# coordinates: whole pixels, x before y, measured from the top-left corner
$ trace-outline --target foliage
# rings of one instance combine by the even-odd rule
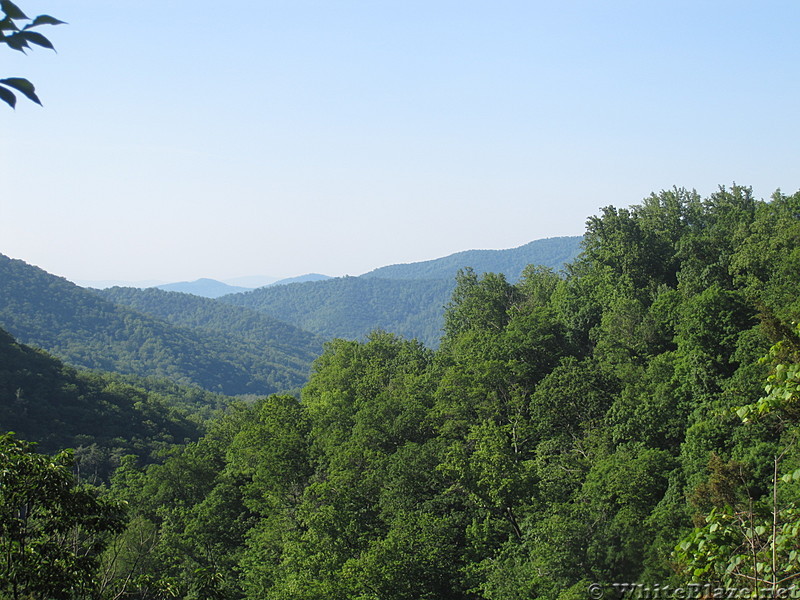
[[[113,376],[87,372],[78,372],[45,353],[17,343],[7,332],[0,330],[0,431],[14,431],[26,440],[38,443],[42,450],[52,452],[65,447],[75,448],[74,456],[79,473],[83,479],[94,481],[107,479],[113,469],[119,465],[122,455],[134,454],[144,462],[151,462],[160,453],[173,446],[200,437],[203,431],[202,420],[224,406],[223,399],[199,390],[161,388],[155,392],[121,381]]]
[[[788,588],[800,578],[800,475],[800,468],[789,469],[781,476],[780,469],[785,458],[797,458],[798,412],[798,374],[800,370],[796,353],[789,350],[795,340],[782,340],[771,347],[769,352],[760,362],[773,364],[764,395],[756,402],[737,408],[735,412],[745,425],[751,427],[759,420],[768,421],[777,439],[782,439],[786,446],[774,456],[770,493],[759,498],[746,488],[746,502],[739,493],[738,503],[735,494],[744,481],[737,481],[729,475],[717,478],[726,492],[717,498],[716,504],[697,527],[678,544],[675,550],[677,560],[695,581],[710,582],[731,588],[748,589],[754,597]]]
[[[798,573],[800,510],[797,389],[800,342],[794,323],[800,320],[800,269],[795,269],[799,194],[757,201],[749,189],[734,185],[703,198],[682,188],[664,191],[626,209],[606,208],[589,220],[583,255],[561,274],[540,266],[526,268],[520,280],[465,269],[457,276],[443,320],[445,334],[438,349],[382,331],[328,342],[300,396],[277,395],[230,407],[201,438],[166,451],[157,465],[126,457],[114,476],[110,492],[133,508],[129,527],[111,540],[102,558],[101,597],[161,598],[427,600],[570,600],[584,596],[589,583],[640,582],[685,585],[688,579],[762,592],[773,585],[793,583]],[[261,326],[251,310],[238,322],[233,313],[180,297],[112,290],[119,298],[181,326],[244,332],[252,322],[254,335]],[[353,289],[380,289],[412,304],[415,287],[406,281],[406,295],[379,278],[321,282],[346,300]],[[392,307],[365,293],[351,296],[365,323]],[[321,302],[289,290],[297,314]]]
[[[798,357],[796,348],[797,342],[800,338],[800,326],[797,326],[795,335],[772,346],[768,355],[762,358],[760,362],[772,365],[765,389],[766,395],[760,398],[757,402],[740,407],[736,411],[737,416],[747,423],[754,419],[770,415],[780,418],[788,419],[794,422],[800,420],[800,363],[796,362]]]
[[[676,555],[691,575],[692,582],[706,584],[733,589],[749,589],[754,598],[778,589],[788,589],[800,576],[800,512],[795,508],[785,508],[772,515],[768,506],[759,505],[745,510],[713,509],[706,518],[707,524],[688,535],[676,548]]]
[[[31,44],[45,48],[54,49],[52,43],[42,34],[31,29],[44,25],[57,25],[65,23],[48,15],[41,15],[31,19],[16,5],[9,0],[0,0],[0,10],[4,14],[0,22],[0,44],[5,44],[10,48],[24,53],[26,49],[30,48]],[[17,77],[0,79],[0,99],[14,109],[17,99],[14,91],[20,93],[30,100],[41,105],[33,84],[26,79]],[[23,25],[21,21],[30,21]]]
[[[107,534],[121,531],[123,522],[122,506],[103,498],[92,488],[77,485],[71,471],[73,456],[68,452],[61,452],[52,457],[35,453],[30,445],[7,434],[0,434],[0,561],[0,593],[5,597],[70,599],[94,586],[98,559],[108,541]]]

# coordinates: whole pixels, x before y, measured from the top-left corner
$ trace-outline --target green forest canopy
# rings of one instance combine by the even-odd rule
[[[641,582],[685,588],[690,582],[745,589],[756,597],[772,585],[790,586],[800,575],[800,453],[797,446],[800,386],[800,193],[757,200],[749,188],[734,186],[704,198],[683,189],[664,190],[627,209],[608,207],[588,221],[584,252],[563,278],[546,268],[530,267],[514,285],[497,274],[461,273],[445,318],[445,338],[437,350],[379,331],[364,341],[335,340],[327,345],[300,397],[273,395],[250,406],[236,405],[201,437],[146,468],[126,460],[113,477],[108,501],[128,504],[127,528],[108,533],[95,586],[98,597],[363,600],[460,599],[469,600],[586,599],[589,583]]]

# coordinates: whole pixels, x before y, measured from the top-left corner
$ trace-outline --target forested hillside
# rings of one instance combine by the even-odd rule
[[[746,591],[742,597],[762,597],[768,587],[789,586],[800,578],[800,332],[800,194],[757,201],[748,188],[733,187],[704,198],[680,189],[658,193],[629,209],[606,208],[588,221],[584,253],[563,278],[548,269],[531,267],[515,285],[498,275],[462,272],[447,311],[444,338],[438,351],[387,333],[374,333],[365,341],[336,340],[328,345],[301,397],[273,396],[227,414],[202,439],[143,471],[127,463],[116,475],[111,498],[129,502],[129,525],[103,559],[114,578],[105,580],[102,597],[339,600],[520,600],[533,598],[575,600],[620,594],[611,584],[624,582],[685,588],[690,582]]]
[[[247,344],[251,350],[263,353],[277,363],[281,363],[300,373],[308,373],[309,364],[321,354],[323,340],[315,335],[251,309],[220,303],[210,299],[183,293],[165,291],[153,288],[145,289],[115,287],[96,292],[106,299],[177,326],[209,334],[220,334]]]
[[[531,264],[543,266],[559,271],[564,265],[573,261],[581,251],[581,236],[538,239],[517,248],[501,250],[468,250],[437,259],[413,263],[389,265],[366,273],[361,277],[374,277],[386,279],[454,279],[459,269],[472,268],[479,274],[486,272],[503,273],[508,281],[515,282],[520,278],[525,267]]]
[[[230,395],[251,393],[264,394],[296,388],[306,381],[310,362],[319,344],[309,334],[260,318],[254,330],[246,335],[215,329],[211,321],[201,328],[190,325],[191,315],[185,315],[184,324],[179,326],[113,303],[99,295],[23,262],[0,255],[0,324],[22,342],[43,348],[73,365],[140,376],[166,378],[182,384],[191,384]],[[190,304],[194,297],[186,296]]]
[[[251,308],[326,338],[364,339],[372,330],[380,329],[419,340],[431,347],[436,347],[440,342],[444,320],[444,309],[455,286],[455,277],[459,269],[470,267],[477,272],[502,272],[515,282],[527,264],[536,264],[559,270],[580,252],[580,236],[538,240],[517,248],[506,250],[471,250],[430,261],[382,267],[359,277],[345,277],[292,285],[264,287],[248,293],[227,295],[219,299],[223,302]]]
[[[438,344],[443,321],[443,308],[449,298],[455,284],[454,280],[396,280],[356,277],[345,277],[317,281],[265,287],[247,293],[224,296],[217,301],[233,305],[253,309],[328,339],[339,337],[349,339],[361,339],[374,329],[382,329],[408,337],[414,337],[431,346]]]
[[[141,462],[150,462],[166,449],[198,439],[203,429],[201,415],[211,416],[212,411],[223,409],[228,400],[198,389],[184,389],[161,385],[159,392],[148,391],[111,375],[89,372],[79,372],[43,352],[18,343],[5,331],[0,328],[0,431],[14,431],[20,437],[38,444],[39,451],[54,452],[63,448],[74,448],[83,476],[107,477],[125,455],[136,455]]]

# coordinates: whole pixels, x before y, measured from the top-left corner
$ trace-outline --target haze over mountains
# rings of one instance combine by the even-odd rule
[[[228,294],[249,291],[254,288],[249,288],[229,285],[217,280],[206,278],[202,278],[197,280],[189,282],[179,282],[154,286],[153,287],[166,291],[172,291],[193,294],[199,296],[210,298],[216,298]]]
[[[0,326],[24,343],[42,348],[73,365],[143,377],[163,378],[229,395],[264,394],[299,388],[308,378],[312,361],[321,353],[323,341],[339,337],[359,340],[376,329],[416,338],[432,348],[439,344],[445,305],[449,302],[458,269],[472,267],[477,271],[504,272],[510,281],[516,281],[528,263],[559,269],[579,253],[581,237],[539,240],[511,250],[464,252],[430,261],[388,266],[357,277],[330,278],[316,273],[274,282],[266,287],[244,293],[214,279],[170,285],[171,290],[115,287],[103,290],[86,289],[21,261],[0,255]],[[220,295],[231,289],[240,292]]]
[[[262,286],[247,287],[232,285],[228,283],[208,278],[202,278],[194,281],[165,284],[146,287],[154,287],[162,290],[186,293],[209,298],[218,298],[224,295],[251,291],[260,287],[276,286],[311,281],[318,281],[331,278],[326,275],[312,273],[304,275],[282,279],[268,283]],[[143,286],[122,286],[140,288]],[[119,286],[106,286],[110,288]],[[258,281],[255,277],[251,280]]]
[[[359,277],[375,277],[387,279],[452,279],[459,268],[471,267],[477,272],[496,272],[505,274],[509,281],[516,282],[526,264],[537,264],[556,269],[575,258],[580,250],[581,235],[536,240],[516,248],[501,250],[467,250],[432,260],[396,264],[380,267],[363,274]],[[250,291],[263,287],[327,280],[333,278],[316,272],[303,275],[279,279],[267,276],[247,276],[222,280],[202,278],[196,280],[167,283],[153,280],[131,282],[122,280],[86,281],[75,281],[79,286],[97,289],[107,289],[111,287],[133,287],[142,289],[153,287],[168,291],[187,293],[210,298],[218,298],[225,295]]]

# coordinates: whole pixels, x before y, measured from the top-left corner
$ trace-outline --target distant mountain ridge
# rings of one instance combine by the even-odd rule
[[[233,286],[244,287],[250,289],[255,289],[273,283],[279,279],[275,277],[262,275],[255,275],[251,276],[244,276],[232,278],[227,278],[221,281],[226,284]]]
[[[165,284],[165,282],[161,280],[139,280],[135,281],[125,280],[93,280],[71,279],[72,283],[84,288],[101,289],[117,286],[134,287],[141,288],[141,289]]]
[[[445,307],[450,300],[458,270],[471,267],[479,274],[486,272],[504,273],[509,281],[517,281],[528,264],[535,264],[559,271],[580,254],[582,236],[540,239],[519,247],[506,250],[472,250],[429,261],[383,267],[357,277],[345,277],[279,286],[268,286],[249,292],[220,297],[217,301],[254,309],[326,338],[341,337],[349,339],[361,339],[376,328],[409,337],[413,337],[432,347],[437,346],[441,337]]]
[[[558,270],[571,261],[580,253],[582,236],[563,236],[536,240],[515,248],[496,250],[467,250],[431,260],[389,265],[377,268],[361,275],[360,277],[404,280],[419,279],[452,279],[460,268],[471,267],[478,273],[490,272],[503,273],[510,282],[517,282],[525,266],[535,264]],[[97,281],[77,281],[77,285],[98,289],[117,287],[145,289],[152,288],[195,295],[208,298],[218,298],[229,294],[242,293],[263,287],[328,280],[333,277],[317,273],[308,274],[280,279],[266,276],[247,276],[223,280],[201,278],[197,280],[165,283],[152,281],[127,282],[115,280]]]
[[[255,289],[278,281],[278,278],[274,277],[259,275],[253,276],[245,276],[221,280],[215,280],[211,278],[202,278],[194,281],[174,282],[153,279],[143,280],[123,280],[119,279],[103,280],[94,280],[72,279],[71,281],[80,287],[96,289],[107,289],[113,287],[121,287],[142,289],[180,284],[192,284],[206,280],[206,279],[232,287],[234,290],[225,293],[235,293],[237,287],[242,291]]]
[[[180,282],[151,286],[154,288],[166,291],[184,293],[202,297],[215,299],[225,295],[252,291],[256,287],[248,287],[236,286],[220,281],[208,278],[202,278],[191,282]],[[313,281],[320,281],[332,278],[330,276],[314,273],[282,279],[268,283],[264,287],[276,286]],[[120,286],[124,287],[139,287],[137,286]]]
[[[333,278],[331,276],[315,273],[310,273],[304,275],[282,279],[271,283],[262,287],[269,287],[282,285],[286,285],[294,283],[301,283],[317,281],[322,281]]]
[[[459,269],[471,266],[478,274],[488,272],[503,273],[510,282],[516,282],[527,264],[535,264],[559,270],[566,264],[575,259],[581,250],[582,236],[564,236],[536,240],[519,247],[501,250],[467,250],[436,259],[418,262],[385,266],[373,270],[360,276],[390,279],[428,279],[453,278]]]
[[[178,282],[159,285],[153,287],[161,290],[191,294],[208,298],[216,298],[227,294],[244,292],[252,290],[253,288],[229,285],[220,281],[208,278],[202,278],[194,281]]]

